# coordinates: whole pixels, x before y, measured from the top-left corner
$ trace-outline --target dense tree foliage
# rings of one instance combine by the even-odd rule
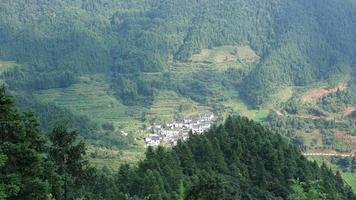
[[[306,184],[302,182],[302,183],[298,181],[295,181],[292,186],[292,194],[289,195],[288,200],[307,200],[311,199],[316,200],[322,200],[326,198],[326,196],[323,192],[319,191],[321,190],[319,185],[314,183],[310,184]]]
[[[69,199],[68,191],[71,191],[72,196],[76,196],[74,188],[79,187],[76,177],[83,179],[81,175],[89,172],[85,165],[83,154],[85,150],[83,143],[76,144],[76,136],[75,132],[68,132],[65,127],[61,126],[56,127],[51,134],[49,142],[41,131],[38,121],[33,113],[20,113],[15,109],[13,99],[5,91],[4,87],[0,87],[0,169],[1,173],[0,178],[0,195],[1,199],[48,199],[51,195],[58,199]],[[65,163],[60,162],[65,158]]]
[[[46,163],[43,158],[43,154],[45,151],[45,144],[39,129],[39,125],[33,113],[17,113],[13,106],[13,100],[10,96],[6,95],[3,86],[0,89],[0,142],[1,162],[1,197],[8,199],[45,199],[49,191],[49,185],[45,178],[47,175],[45,167]]]
[[[68,119],[71,127],[78,127],[82,136],[97,144],[123,147],[127,145],[127,140],[115,133],[110,125],[103,126],[103,134],[98,134],[98,126],[86,118],[54,105],[36,101],[32,96],[32,92],[54,88],[66,88],[78,83],[80,76],[100,73],[105,74],[110,86],[108,93],[113,94],[125,105],[149,105],[153,102],[155,93],[159,90],[173,90],[183,96],[204,104],[215,103],[223,98],[217,91],[233,90],[250,105],[258,106],[268,101],[280,86],[304,86],[317,81],[327,81],[331,84],[346,74],[352,74],[347,90],[325,96],[312,108],[301,108],[298,102],[289,101],[284,107],[289,116],[303,112],[313,115],[323,115],[355,104],[356,12],[354,0],[262,0],[258,1],[244,0],[231,1],[227,0],[66,0],[55,1],[39,0],[1,0],[0,5],[0,61],[16,61],[16,66],[0,75],[10,89],[16,91],[17,101],[23,111],[30,106],[40,117],[39,123],[31,113],[20,113],[13,108],[12,101],[1,88],[1,130],[0,167],[1,171],[0,198],[46,198],[50,193],[59,199],[85,196],[92,199],[139,198],[162,199],[258,199],[295,198],[290,193],[300,193],[304,195],[325,194],[329,199],[348,198],[348,189],[336,186],[342,182],[325,168],[319,168],[303,159],[296,149],[277,136],[245,119],[234,119],[202,136],[192,136],[188,142],[183,142],[171,150],[161,148],[148,150],[146,159],[137,167],[123,165],[115,178],[105,172],[86,175],[76,176],[78,171],[72,171],[64,161],[53,157],[54,148],[60,149],[56,142],[42,137],[39,124],[47,131],[51,130],[51,122],[60,117]],[[179,80],[174,78],[170,68],[192,63],[192,54],[223,45],[249,46],[259,56],[259,60],[237,69],[206,71],[195,71]],[[335,136],[327,129],[355,130],[355,111],[344,121],[290,117],[282,118],[272,113],[267,120],[273,130],[291,137],[294,143],[303,146],[301,139],[296,133],[306,127],[320,129],[324,144],[334,144]],[[77,150],[75,159],[81,159],[83,145],[73,142],[75,133],[57,126],[52,134],[64,134],[71,138],[63,157],[71,156],[71,150]],[[321,179],[319,186],[291,186],[291,179],[298,179],[307,185]],[[331,176],[331,183],[326,184],[324,178]],[[64,187],[74,189],[68,192]]]
[[[231,1],[202,1],[174,0],[134,1],[120,0],[90,1],[84,0],[48,2],[41,0],[31,1],[30,5],[26,2],[18,0],[5,0],[0,3],[0,32],[1,36],[0,51],[0,59],[17,61],[21,66],[4,76],[12,89],[43,89],[68,86],[75,83],[77,76],[88,73],[107,73],[116,95],[126,104],[150,104],[155,89],[166,88],[177,90],[183,94],[204,101],[206,82],[198,80],[193,83],[189,82],[185,84],[173,83],[174,87],[170,81],[144,80],[141,74],[166,71],[172,59],[189,62],[192,54],[199,53],[202,49],[225,45],[248,45],[261,57],[260,61],[254,64],[254,69],[243,77],[243,84],[236,89],[253,106],[266,102],[280,85],[305,85],[317,80],[328,79],[336,73],[345,72],[345,68],[353,67],[355,63],[355,33],[355,6],[352,0],[339,1],[335,0],[318,0],[311,2],[307,0],[275,0],[251,1],[247,0]]]

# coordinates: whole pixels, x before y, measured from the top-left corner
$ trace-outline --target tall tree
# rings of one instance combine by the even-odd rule
[[[41,137],[41,134],[37,120],[34,115],[30,113],[24,114],[20,113],[15,109],[13,100],[6,92],[4,87],[0,87],[0,170],[0,196],[7,199],[45,199],[49,193],[49,185],[45,178],[46,176],[44,166],[45,162],[44,155],[44,141]]]
[[[55,126],[49,136],[51,144],[49,151],[49,156],[51,160],[55,163],[58,169],[58,173],[61,175],[63,180],[64,194],[53,194],[58,199],[62,199],[62,195],[65,200],[71,198],[74,194],[73,188],[78,188],[79,184],[85,177],[87,172],[88,166],[88,161],[84,158],[85,152],[85,146],[84,142],[77,140],[78,132],[74,130],[69,130],[64,123],[60,123]]]

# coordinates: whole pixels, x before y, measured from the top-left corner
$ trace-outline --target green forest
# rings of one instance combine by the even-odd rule
[[[153,93],[163,88],[173,90],[188,96],[194,92],[201,99],[211,92],[203,81],[190,83],[171,80],[164,75],[158,79],[148,79],[144,73],[164,72],[171,73],[168,66],[172,59],[181,62],[188,62],[194,53],[199,53],[204,49],[227,45],[249,45],[260,58],[243,78],[241,83],[234,81],[235,89],[250,106],[258,106],[267,101],[280,85],[295,86],[304,86],[313,82],[328,79],[343,72],[355,64],[355,9],[351,0],[338,1],[334,0],[319,0],[311,2],[304,0],[293,1],[281,0],[251,2],[246,0],[232,1],[159,1],[145,1],[107,0],[103,1],[81,0],[72,1],[62,0],[55,3],[38,0],[34,1],[28,6],[26,2],[5,0],[0,3],[0,23],[1,29],[0,60],[16,61],[20,66],[4,74],[10,89],[26,91],[68,87],[76,82],[77,77],[84,74],[106,73],[114,94],[125,104],[141,104],[148,105],[152,103]],[[182,92],[182,88],[192,91]]]
[[[14,99],[1,86],[0,91],[1,128],[0,161],[0,199],[132,199],[196,199],[286,199],[291,200],[306,199],[343,199],[347,200],[356,199],[349,186],[345,184],[339,173],[335,173],[325,165],[318,166],[316,162],[308,161],[295,146],[291,145],[287,140],[278,134],[273,133],[261,125],[243,117],[228,117],[224,124],[215,126],[203,135],[191,135],[189,140],[185,142],[179,142],[177,146],[171,148],[159,147],[154,149],[150,146],[145,153],[145,158],[136,165],[122,164],[115,174],[106,169],[96,170],[87,161],[85,143],[78,139],[78,132],[70,129],[64,124],[56,124],[48,134],[44,134],[40,128],[36,115],[30,112],[22,113],[14,106]]]
[[[300,155],[309,152],[356,155],[356,0],[170,0],[0,0],[0,77],[1,95],[0,164],[1,170],[0,199],[210,199],[326,199],[354,199],[341,177],[356,191],[356,176],[353,166],[353,159],[309,157],[305,158]],[[170,147],[146,148],[145,137],[151,133],[149,128],[155,124],[163,125],[205,113],[214,113],[214,127],[204,135],[191,135],[189,141]]]
[[[204,106],[220,115],[230,109],[228,105],[232,104],[233,108],[246,106],[248,110],[259,109],[263,111],[252,119],[265,120],[270,109],[279,109],[277,104],[272,108],[268,104],[277,100],[280,92],[286,87],[297,88],[305,88],[321,83],[332,87],[345,76],[350,76],[348,92],[355,93],[355,72],[356,20],[355,3],[350,0],[316,0],[312,2],[306,0],[218,1],[208,0],[204,1],[168,0],[163,1],[127,0],[62,0],[54,2],[35,0],[30,3],[19,0],[5,0],[0,2],[0,78],[17,98],[19,107],[23,110],[31,109],[38,113],[41,127],[47,130],[54,120],[60,118],[68,118],[73,127],[80,129],[83,137],[101,145],[114,145],[109,142],[115,140],[116,146],[123,147],[133,139],[118,138],[100,127],[113,122],[115,129],[134,132],[155,120],[163,121],[160,111],[151,111],[156,105],[160,106],[157,96],[168,91],[179,97],[179,102],[191,100],[200,106]],[[102,91],[101,99],[111,99],[107,101],[100,100],[100,107],[118,105],[107,116],[99,117],[91,113],[97,112],[81,108],[88,104],[98,105],[95,97],[99,96],[98,91]],[[77,98],[75,106],[66,100]],[[185,113],[189,114],[195,109],[187,108]],[[180,109],[171,110],[171,117]],[[102,140],[97,138],[98,134],[105,135]],[[83,91],[82,87],[91,88]],[[339,102],[332,103],[339,107]],[[105,108],[98,108],[99,113]]]

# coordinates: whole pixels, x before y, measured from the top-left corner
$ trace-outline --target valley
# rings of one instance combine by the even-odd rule
[[[1,139],[12,144],[0,143],[0,169],[7,177],[0,176],[0,199],[26,199],[26,188],[34,184],[43,194],[34,191],[32,199],[157,199],[161,200],[206,199],[297,199],[298,194],[306,197],[302,200],[327,198],[346,200],[355,198],[347,184],[355,190],[356,172],[356,12],[354,0],[271,0],[261,1],[239,0],[198,0],[76,0],[40,1],[5,0],[0,3],[0,99],[0,120],[8,120],[1,124]],[[42,169],[28,177],[17,166]],[[72,161],[79,161],[72,171],[68,167]],[[19,178],[13,178],[11,169]],[[66,144],[66,151],[60,151]],[[22,165],[21,160],[30,164]],[[67,174],[71,179],[67,183]]]
[[[109,83],[104,74],[93,75],[80,77],[79,82],[66,89],[55,89],[43,90],[35,93],[35,97],[41,102],[52,102],[59,106],[70,110],[74,113],[86,117],[98,125],[105,132],[113,132],[113,138],[117,135],[122,135],[121,131],[128,134],[119,138],[126,138],[131,144],[123,149],[111,148],[120,153],[113,156],[97,156],[91,160],[98,165],[106,163],[112,163],[110,168],[115,169],[120,163],[136,161],[131,157],[142,157],[142,151],[138,150],[144,148],[145,142],[135,138],[146,138],[150,133],[148,128],[155,124],[169,123],[175,120],[179,121],[185,118],[209,112],[213,112],[216,116],[217,122],[222,121],[229,115],[241,115],[268,125],[272,123],[274,114],[280,120],[284,120],[311,121],[329,122],[342,124],[347,121],[349,115],[354,111],[353,104],[349,104],[336,113],[327,111],[311,111],[324,97],[346,91],[349,77],[342,78],[335,88],[321,89],[317,88],[311,89],[288,86],[282,86],[270,101],[257,108],[249,107],[235,90],[233,85],[230,89],[213,80],[205,80],[209,85],[209,94],[203,102],[192,94],[184,95],[180,94],[176,91],[167,89],[157,90],[154,95],[152,105],[148,106],[134,105],[136,106],[125,105],[117,99],[110,88]],[[202,53],[193,55],[192,60],[184,63],[172,62],[163,74],[155,73],[143,74],[144,79],[169,75],[176,82],[183,82],[189,77],[225,74],[233,69],[252,70],[251,63],[258,62],[256,54],[247,47],[226,46],[203,51]],[[311,128],[309,124],[297,127],[295,136],[290,135],[287,137],[297,137],[307,151],[316,154],[338,154],[337,151],[348,152],[339,155],[352,155],[356,147],[343,138],[337,138],[337,128],[327,136],[321,132],[322,127]],[[291,112],[288,107],[291,102],[299,109],[298,113]],[[332,137],[336,140],[330,144],[325,142],[325,137]],[[351,128],[344,134],[353,135],[355,130]],[[107,125],[112,125],[112,130],[103,128]],[[348,126],[352,127],[355,122],[351,120]],[[239,52],[236,57],[232,57],[234,51]],[[105,148],[93,147],[93,149],[102,149],[105,153]],[[219,59],[222,57],[229,57],[226,59]]]

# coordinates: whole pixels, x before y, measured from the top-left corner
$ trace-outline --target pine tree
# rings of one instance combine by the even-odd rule
[[[74,192],[73,189],[79,186],[81,181],[85,178],[88,168],[87,161],[84,157],[85,153],[85,145],[82,141],[77,142],[78,131],[71,131],[63,124],[57,124],[53,129],[49,136],[49,138],[51,143],[49,151],[49,156],[51,160],[55,163],[58,169],[57,172],[62,178],[64,190],[63,194],[54,194],[56,199],[62,199],[62,197],[66,200],[72,197]]]
[[[14,107],[14,103],[11,97],[6,92],[4,87],[0,87],[0,158],[0,195],[8,199],[45,199],[49,193],[49,185],[45,178],[46,176],[44,167],[45,163],[44,154],[44,142],[41,138],[41,134],[37,120],[34,115],[29,113],[25,114],[19,113]]]

